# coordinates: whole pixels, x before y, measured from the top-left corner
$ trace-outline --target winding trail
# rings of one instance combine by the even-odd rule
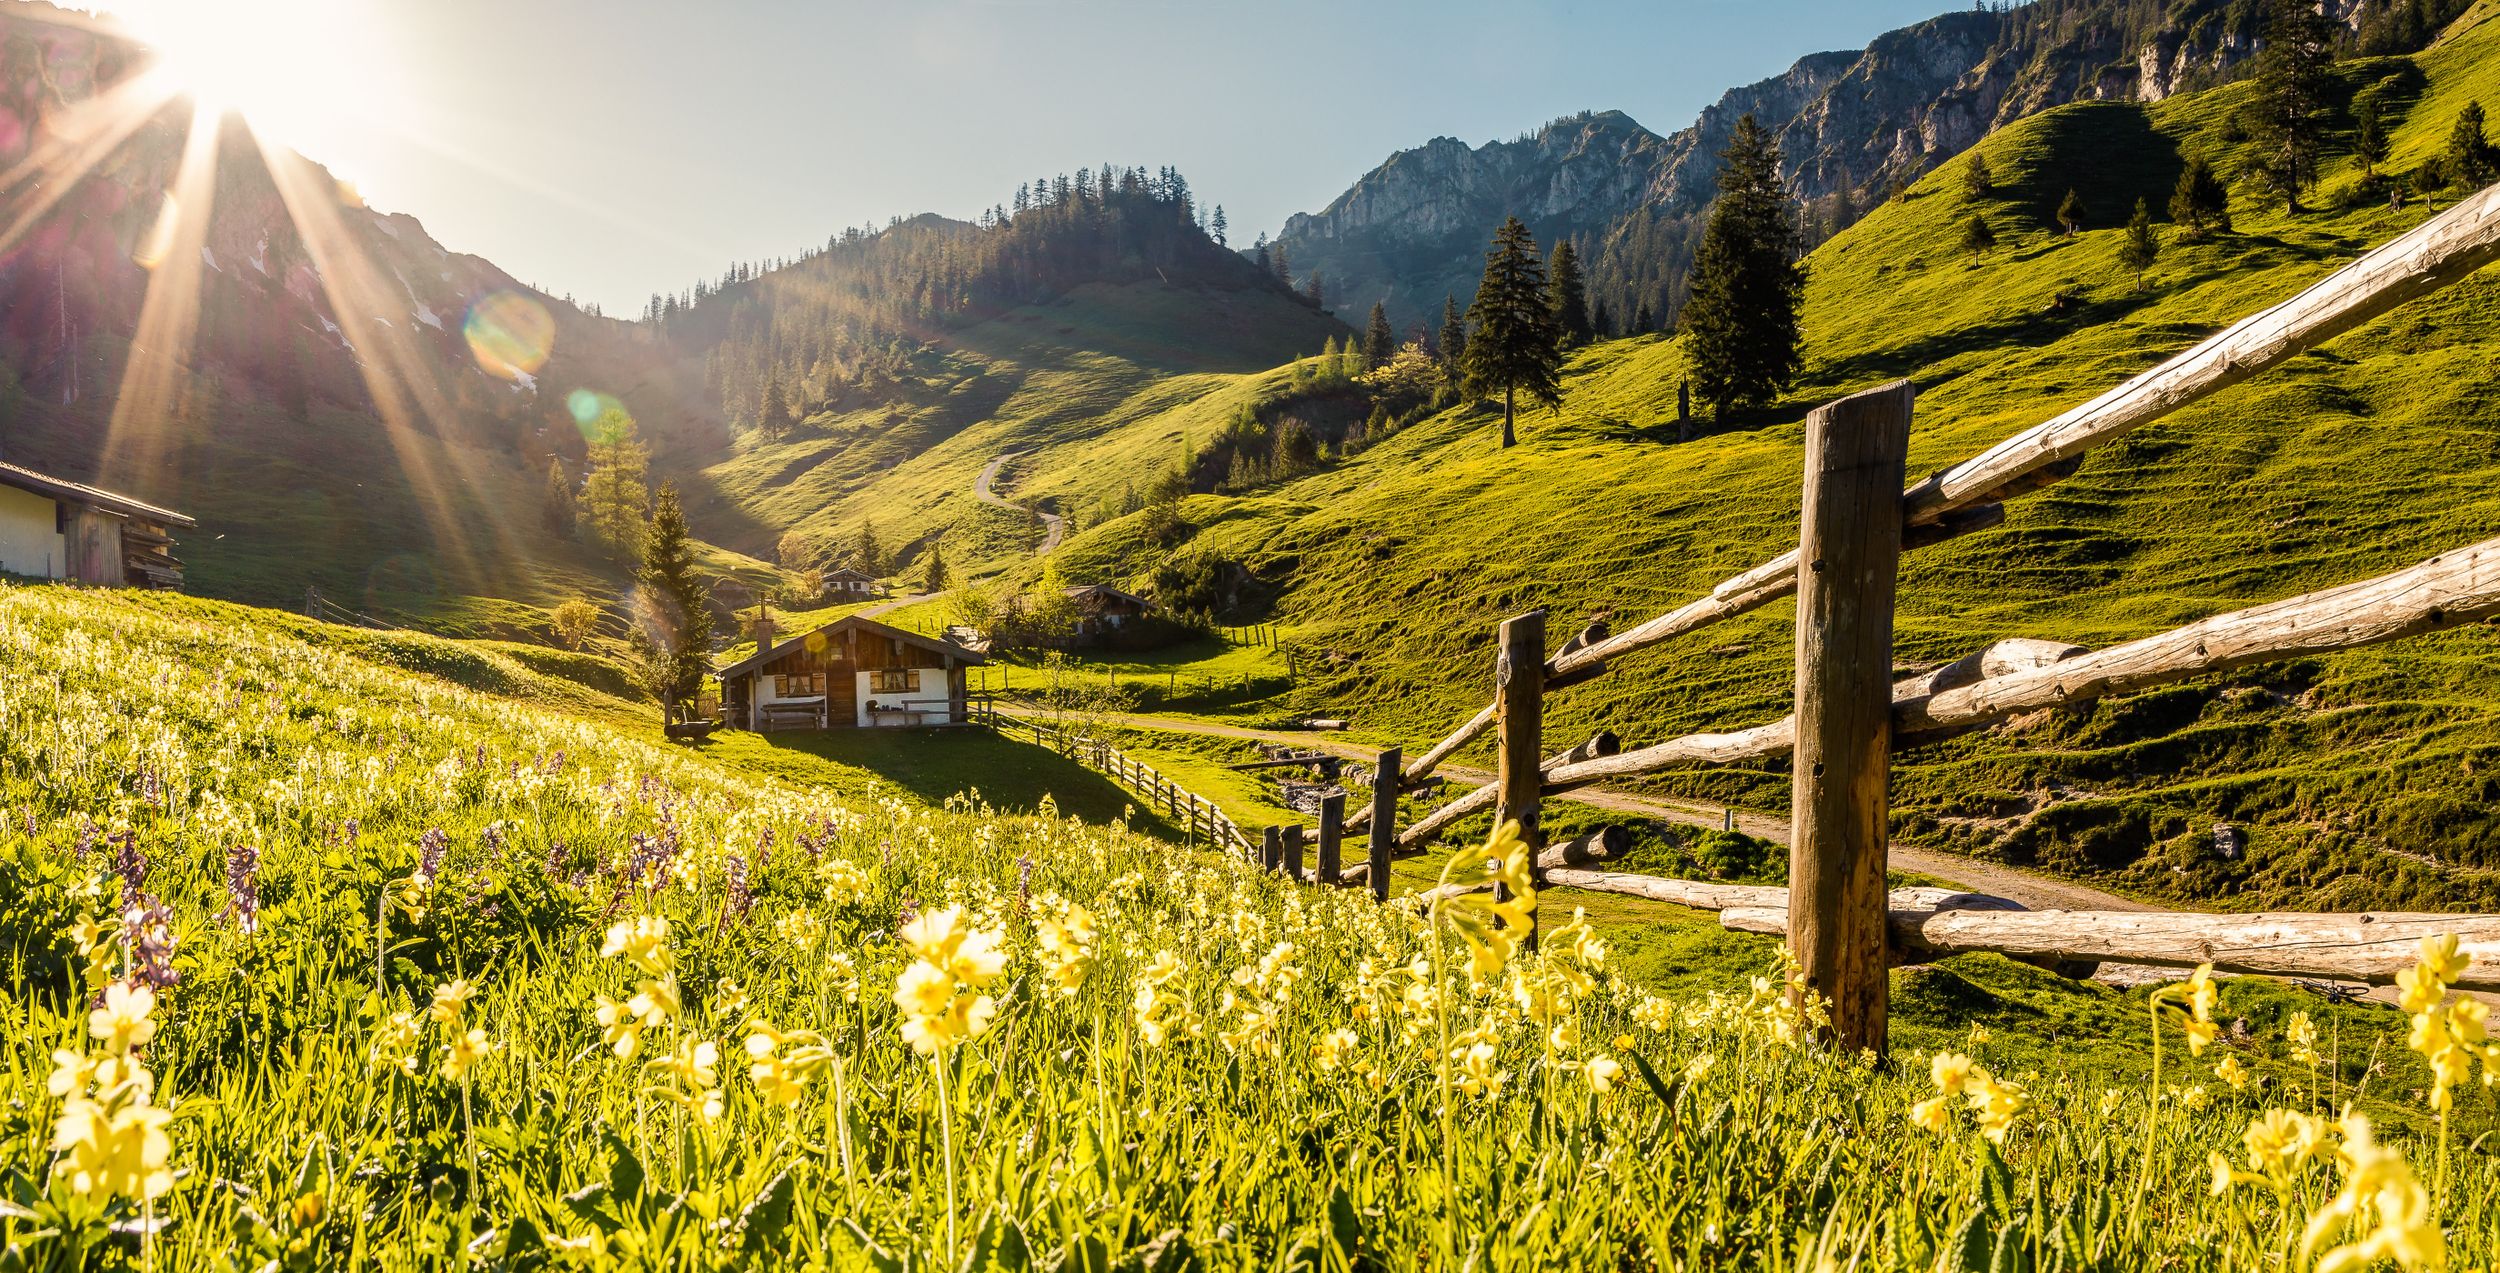
[[[1038,517],[1045,524],[1045,539],[1036,552],[1037,556],[1046,555],[1055,549],[1064,538],[1065,520],[1062,515],[1037,509],[1028,509],[996,495],[993,490],[993,483],[1002,467],[1009,461],[1021,457],[1025,452],[1007,452],[996,457],[985,467],[976,484],[975,495],[980,502]]]

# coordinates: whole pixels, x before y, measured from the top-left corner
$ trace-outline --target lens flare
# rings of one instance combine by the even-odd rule
[[[556,323],[544,307],[524,295],[507,290],[488,294],[473,304],[464,323],[464,335],[480,368],[505,380],[527,383],[552,355]]]
[[[621,401],[612,395],[586,388],[576,388],[566,396],[566,409],[587,442],[600,443],[614,440],[623,431],[633,426],[635,420]]]

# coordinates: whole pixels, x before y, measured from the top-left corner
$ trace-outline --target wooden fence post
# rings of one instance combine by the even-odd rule
[[[1275,870],[1282,859],[1282,831],[1278,826],[1271,825],[1263,828],[1259,862],[1263,870]]]
[[[1532,857],[1545,846],[1541,831],[1543,669],[1545,660],[1545,611],[1536,610],[1505,620],[1500,627],[1496,670],[1497,724],[1499,743],[1496,825],[1515,820]],[[1523,945],[1532,952],[1537,944],[1536,920],[1532,914]],[[1497,892],[1507,900],[1507,890],[1497,886]]]
[[[1285,826],[1282,833],[1282,855],[1280,865],[1283,871],[1290,878],[1299,882],[1303,874],[1303,856],[1305,828],[1298,823]]]
[[[1831,1035],[1846,1051],[1886,1051],[1888,987],[1886,869],[1893,624],[1906,451],[1915,392],[1906,380],[1826,405],[1807,417],[1796,620],[1796,713],[1789,944],[1805,988],[1820,993],[1829,1004]]]
[[[1390,866],[1397,839],[1396,816],[1403,762],[1402,749],[1393,747],[1381,752],[1376,759],[1372,791],[1372,814],[1369,825],[1368,854],[1369,884],[1376,900],[1385,904],[1390,894]]]
[[[1320,884],[1334,886],[1339,882],[1341,875],[1342,827],[1346,796],[1342,791],[1323,797],[1318,826],[1317,879]]]

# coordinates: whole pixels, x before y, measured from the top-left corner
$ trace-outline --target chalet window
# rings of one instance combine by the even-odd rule
[[[913,671],[903,669],[888,669],[873,671],[872,691],[880,693],[907,693],[916,689]]]
[[[777,674],[774,678],[776,698],[794,698],[821,695],[825,693],[824,673],[817,672],[798,674]]]

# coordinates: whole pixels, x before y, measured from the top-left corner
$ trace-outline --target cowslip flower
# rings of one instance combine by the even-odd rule
[[[172,1143],[165,1129],[173,1114],[143,1101],[98,1102],[81,1097],[68,1100],[55,1127],[53,1148],[59,1158],[53,1170],[77,1193],[97,1202],[119,1196],[142,1202],[152,1201],[172,1189],[173,1175],[168,1165]]]
[[[103,1003],[89,1014],[89,1034],[103,1044],[107,1052],[114,1055],[125,1055],[153,1040],[157,1025],[150,1017],[156,1002],[154,993],[146,987],[115,983],[105,988]]]
[[[1622,1066],[1610,1057],[1601,1054],[1590,1059],[1583,1068],[1584,1077],[1593,1093],[1603,1095],[1612,1091],[1622,1074]]]
[[[1324,1072],[1337,1070],[1346,1056],[1358,1046],[1358,1037],[1349,1029],[1339,1029],[1324,1036],[1310,1046],[1310,1055],[1317,1068]]]
[[[642,1022],[629,1006],[604,994],[599,994],[595,997],[594,1016],[601,1029],[602,1044],[611,1049],[618,1060],[630,1060],[639,1049]]]
[[[395,1013],[377,1026],[370,1052],[370,1062],[373,1067],[396,1069],[405,1075],[414,1076],[421,1065],[420,1050],[422,1027],[414,1013],[404,1010]]]
[[[670,928],[669,921],[663,916],[641,915],[616,923],[608,929],[601,950],[602,956],[620,959],[653,978],[665,977],[673,971],[673,957],[667,945]]]
[[[444,1079],[454,1082],[465,1082],[476,1064],[496,1050],[499,1045],[492,1042],[482,1028],[469,1028],[465,1032],[453,1033],[444,1048],[439,1070]]]
[[[1470,976],[1479,979],[1497,974],[1517,951],[1520,938],[1533,922],[1536,893],[1529,852],[1516,820],[1497,825],[1484,844],[1460,850],[1443,866],[1441,887],[1436,890],[1429,915],[1435,920],[1447,919],[1470,948]],[[1485,881],[1495,886],[1494,892],[1452,892],[1450,882],[1480,868]]]
[[[750,1077],[768,1102],[786,1107],[796,1105],[803,1096],[805,1084],[832,1060],[833,1054],[821,1036],[809,1030],[779,1030],[766,1021],[759,1019],[748,1022],[744,1047],[750,1058]]]
[[[1082,905],[1068,904],[1062,914],[1036,919],[1037,956],[1043,971],[1062,997],[1074,996],[1095,967],[1096,928],[1092,915]]]
[[[640,1023],[643,1029],[657,1029],[674,1022],[683,1014],[683,1003],[675,977],[671,976],[637,981],[635,994],[627,1001],[626,1008]]]
[[[464,1019],[466,1005],[474,995],[474,987],[464,979],[443,984],[436,989],[428,1010],[430,1019],[447,1031],[457,1031]]]
[[[2351,1238],[2317,1256],[2316,1273],[2350,1273],[2389,1260],[2408,1271],[2445,1268],[2447,1255],[2443,1233],[2432,1212],[2430,1196],[2398,1150],[2376,1144],[2367,1118],[2349,1114],[2341,1121],[2345,1140],[2338,1157],[2344,1180],[2339,1193],[2309,1219],[2300,1248],[2303,1259],[2311,1257],[2323,1243],[2340,1235]]]
[[[648,1069],[658,1075],[660,1081],[647,1090],[680,1106],[707,1123],[719,1119],[724,1107],[724,1094],[720,1088],[717,1070],[718,1046],[708,1039],[688,1038],[681,1041],[677,1051],[646,1063]]]

